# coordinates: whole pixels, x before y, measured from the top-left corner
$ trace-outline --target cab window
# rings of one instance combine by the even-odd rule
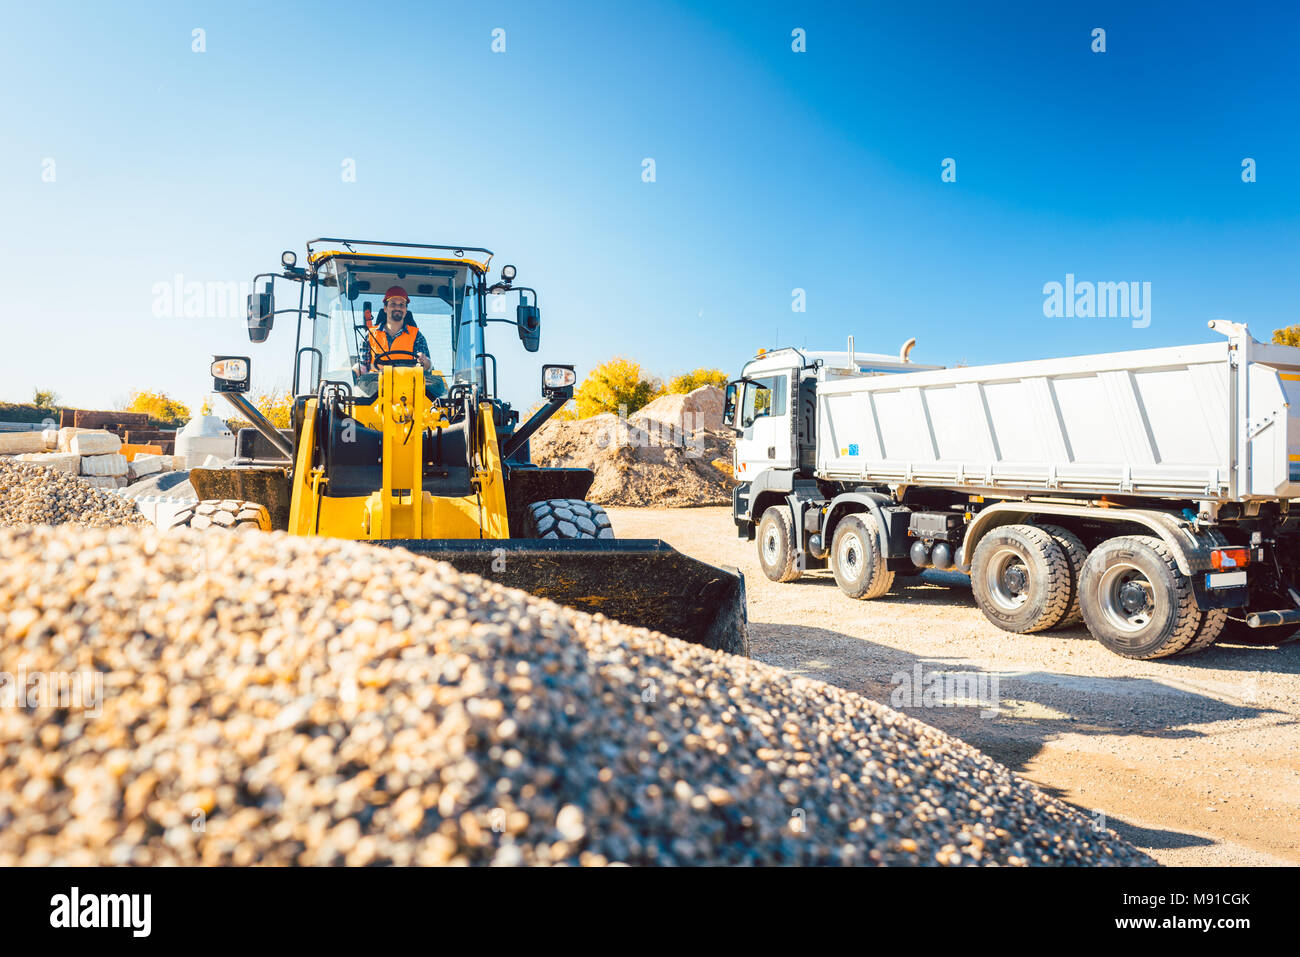
[[[788,377],[784,375],[751,379],[745,392],[744,407],[741,426],[745,428],[752,426],[756,419],[766,416],[781,416],[786,414]]]

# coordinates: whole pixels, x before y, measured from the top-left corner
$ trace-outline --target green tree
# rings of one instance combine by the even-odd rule
[[[52,389],[43,389],[38,387],[34,391],[33,400],[33,404],[39,408],[46,409],[53,409],[58,400],[58,396]]]

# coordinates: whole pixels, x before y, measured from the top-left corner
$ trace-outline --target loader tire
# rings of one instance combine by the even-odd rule
[[[793,541],[795,532],[789,506],[777,505],[765,509],[756,534],[760,564],[767,578],[776,582],[790,582],[799,578]]]
[[[1071,567],[1064,550],[1048,532],[1030,525],[1009,525],[995,528],[980,539],[973,556],[970,577],[975,600],[989,621],[1005,631],[1024,634],[1047,630],[1061,622],[1069,608],[1071,591]]]
[[[1065,615],[1055,627],[1064,628],[1079,624],[1083,621],[1080,603],[1079,578],[1088,555],[1087,548],[1076,534],[1060,526],[1052,525],[1040,525],[1039,528],[1051,535],[1064,553],[1070,566],[1070,594],[1069,603]]]
[[[168,530],[187,527],[196,530],[222,529],[271,531],[272,525],[268,510],[260,504],[241,500],[207,500],[198,502],[178,512],[169,525]]]
[[[557,540],[594,539],[614,539],[614,535],[609,517],[602,506],[583,500],[561,499],[551,499],[530,504],[524,514],[518,537]]]
[[[836,581],[842,591],[851,598],[865,600],[878,598],[886,594],[893,585],[895,573],[887,569],[885,557],[882,552],[879,525],[873,516],[863,513],[847,515],[836,526],[832,541],[829,562]]]
[[[1197,607],[1190,579],[1180,571],[1170,546],[1155,536],[1120,536],[1104,542],[1091,552],[1081,575],[1081,601],[1084,620],[1093,636],[1107,649],[1126,658],[1149,660],[1172,656],[1189,648],[1198,639],[1221,634],[1225,614],[1219,609],[1205,632],[1207,613]]]

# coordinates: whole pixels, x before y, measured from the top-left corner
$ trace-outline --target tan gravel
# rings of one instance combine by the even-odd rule
[[[755,543],[738,540],[728,509],[613,509],[609,513],[621,537],[656,537],[700,560],[739,567],[746,577],[751,653],[761,661],[890,703],[900,689],[897,674],[948,672],[998,679],[1000,703],[994,715],[980,707],[901,705],[901,711],[961,738],[1107,825],[1167,865],[1300,864],[1300,784],[1295,755],[1300,752],[1300,643],[1250,645],[1227,642],[1190,657],[1147,662],[1124,659],[1105,650],[1081,626],[1025,636],[1001,632],[979,613],[963,576],[900,577],[886,598],[864,602],[848,599],[824,570],[786,585],[769,581],[759,568]],[[1284,628],[1270,632],[1274,642],[1288,638]]]
[[[95,707],[0,706],[0,864],[208,863],[401,864],[691,863],[1150,864],[1150,860],[1110,832],[953,738],[842,688],[555,606],[399,550],[283,535],[24,527],[0,532],[0,673],[101,673],[104,695]]]
[[[52,525],[69,524],[91,527],[103,527],[121,525],[147,525],[147,520],[133,504],[110,492],[95,488],[68,472],[36,465],[0,459],[0,525],[48,524]]]

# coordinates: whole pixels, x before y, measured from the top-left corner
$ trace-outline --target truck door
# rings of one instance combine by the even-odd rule
[[[736,442],[737,479],[750,481],[759,473],[768,468],[793,469],[795,465],[793,406],[790,400],[790,372],[782,372],[746,380],[737,428],[741,430]]]

